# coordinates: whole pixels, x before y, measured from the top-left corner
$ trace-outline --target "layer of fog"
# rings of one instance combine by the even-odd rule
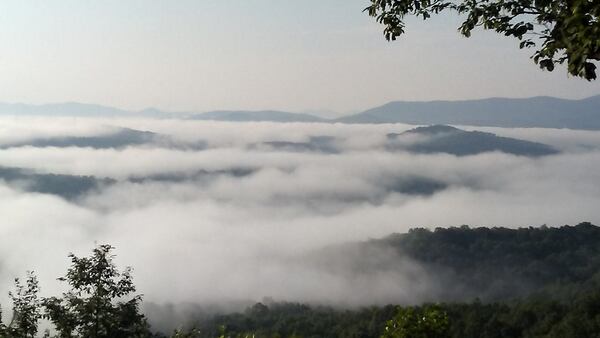
[[[600,175],[600,132],[540,129],[487,129],[501,135],[550,144],[564,153],[534,159],[498,153],[461,157],[444,154],[424,155],[385,151],[383,145],[389,132],[399,133],[412,127],[404,125],[373,125],[230,123],[165,120],[121,120],[13,118],[0,121],[0,145],[42,137],[100,135],[120,127],[154,132],[184,142],[206,141],[207,150],[186,150],[144,145],[116,149],[19,147],[0,150],[0,166],[30,168],[42,172],[115,178],[117,183],[71,202],[52,195],[27,193],[7,184],[0,184],[0,211],[3,217],[0,227],[0,290],[9,290],[13,278],[33,269],[39,274],[44,294],[54,294],[61,289],[55,278],[65,273],[69,251],[85,256],[96,243],[114,244],[119,265],[133,265],[136,284],[146,301],[160,304],[186,302],[212,304],[233,301],[257,301],[263,298],[344,305],[358,305],[421,301],[439,287],[420,267],[389,252],[370,252],[368,256],[350,254],[334,257],[335,264],[323,264],[312,252],[331,245],[380,237],[418,226],[428,227],[462,225],[515,226],[574,224],[584,220],[599,223]],[[276,141],[305,142],[312,136],[333,136],[340,152],[336,154],[282,151],[251,147],[259,143]],[[221,174],[202,180],[132,182],[127,178],[161,174],[191,174],[199,170],[223,171],[249,167],[253,173],[240,176]],[[448,187],[431,195],[402,194],[391,188],[398,180],[423,177],[446,183]],[[368,262],[394,260],[393,268],[373,271],[350,268]],[[6,305],[5,291],[0,301]]]

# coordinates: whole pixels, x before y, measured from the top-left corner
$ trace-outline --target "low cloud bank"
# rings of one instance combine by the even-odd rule
[[[584,220],[599,223],[600,177],[600,132],[541,129],[486,129],[499,135],[549,144],[563,152],[559,154],[533,158],[495,152],[459,157],[448,154],[418,154],[386,151],[387,133],[401,133],[411,127],[402,125],[367,125],[240,123],[128,119],[75,119],[75,124],[61,119],[21,118],[3,122],[0,143],[4,144],[51,137],[105,135],[116,128],[132,128],[170,137],[173,146],[142,144],[116,148],[18,146],[0,150],[0,167],[31,169],[38,173],[89,176],[112,181],[71,201],[56,195],[24,191],[21,185],[0,181],[0,211],[4,218],[0,227],[0,290],[9,290],[12,279],[29,269],[37,271],[45,295],[61,291],[55,278],[66,272],[68,252],[86,256],[95,243],[109,243],[117,247],[118,264],[133,266],[136,283],[149,304],[183,303],[218,304],[259,301],[264,298],[353,306],[394,302],[419,303],[439,287],[419,266],[389,251],[335,253],[322,248],[380,237],[417,226],[428,227],[462,225],[517,226],[574,224]],[[338,151],[332,153],[303,148],[256,147],[267,142],[310,142],[311,138],[327,136]],[[185,149],[175,143],[205,142],[206,149]],[[396,261],[392,268],[374,262]],[[4,293],[0,303],[8,303]]]

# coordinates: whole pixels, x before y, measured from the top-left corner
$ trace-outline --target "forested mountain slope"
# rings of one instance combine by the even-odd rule
[[[384,238],[356,244],[364,249],[370,247],[391,248],[404,257],[408,256],[431,272],[439,271],[435,278],[445,279],[443,284],[452,290],[447,294],[457,298],[436,305],[448,316],[449,326],[448,337],[593,337],[600,329],[600,228],[589,223],[553,228],[544,226],[515,229],[501,228],[468,227],[438,228],[434,230],[414,229],[405,234],[395,234]],[[265,304],[259,303],[240,313],[214,316],[210,318],[197,318],[192,324],[199,329],[202,337],[213,337],[223,325],[230,334],[253,332],[259,337],[379,337],[383,331],[386,321],[396,314],[396,305],[366,307],[359,309],[345,309],[307,304],[274,302]],[[431,306],[426,304],[410,308],[420,311]]]
[[[391,133],[387,135],[387,141],[386,148],[390,151],[406,151],[423,154],[444,153],[452,154],[458,156],[474,155],[486,152],[501,152],[521,156],[536,157],[557,154],[559,151],[545,144],[512,138],[498,136],[492,133],[477,131],[468,131],[445,125],[434,125],[415,128],[402,133]]]

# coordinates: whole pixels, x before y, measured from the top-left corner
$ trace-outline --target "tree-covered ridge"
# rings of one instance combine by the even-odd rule
[[[197,324],[197,338],[217,337],[220,328],[225,327],[230,336],[234,337],[245,332],[253,332],[255,338],[375,338],[379,337],[392,338],[521,338],[526,337],[549,338],[582,338],[597,337],[600,330],[600,287],[595,290],[583,293],[569,300],[563,301],[533,297],[506,303],[484,303],[480,302],[428,304],[418,306],[398,307],[390,305],[382,307],[372,307],[355,310],[343,310],[327,307],[313,307],[300,304],[284,303],[267,306],[259,303],[241,313],[217,316]],[[432,315],[440,319],[432,326],[422,319]],[[403,328],[390,334],[388,332],[391,325]]]
[[[358,310],[341,310],[323,306],[314,306],[298,303],[275,303],[267,305],[258,302],[243,312],[232,314],[218,315],[206,320],[200,320],[195,323],[196,329],[200,332],[199,337],[216,337],[223,326],[233,336],[240,333],[251,332],[257,337],[301,337],[305,338],[312,337],[380,337],[386,321],[393,317],[396,312],[396,307],[392,306],[363,308]]]
[[[215,316],[207,319],[198,318],[194,326],[201,332],[200,337],[214,337],[220,327],[225,326],[230,334],[252,332],[258,337],[381,337],[392,318],[418,318],[414,314],[425,313],[433,309],[447,315],[448,327],[435,335],[387,335],[391,337],[593,337],[600,329],[600,228],[589,223],[582,223],[575,226],[526,228],[515,229],[501,228],[471,228],[467,226],[431,230],[421,228],[356,245],[366,254],[373,246],[395,249],[401,257],[409,257],[425,267],[431,278],[439,280],[445,290],[436,295],[438,304],[398,307],[394,305],[376,306],[350,310],[331,307],[292,303],[257,304],[240,313]],[[423,331],[421,326],[411,322],[409,329]]]
[[[46,173],[41,173],[34,170],[24,168],[0,167],[0,182],[4,182],[12,187],[28,192],[57,195],[68,200],[75,200],[91,192],[96,191],[104,187],[115,183],[116,180],[108,178],[100,178],[92,176],[74,175]]]
[[[555,296],[565,296],[575,285],[581,289],[596,280],[600,280],[600,228],[586,222],[574,226],[509,229],[496,227],[492,228],[481,227],[477,228],[461,227],[426,229],[413,229],[405,234],[395,234],[379,240],[373,240],[365,244],[390,248],[424,266],[431,276],[442,281],[444,289],[440,295],[443,300],[467,300],[477,298],[488,300],[503,300],[527,295],[536,292],[553,292]]]
[[[445,125],[432,125],[430,126],[418,127],[399,134],[393,133],[387,135],[388,141],[385,147],[389,150],[402,150],[417,153],[431,154],[432,153],[447,153],[459,156],[474,155],[487,152],[501,152],[516,155],[534,157],[557,154],[559,151],[545,144],[512,138],[497,136],[496,134],[478,131],[468,131]],[[402,142],[407,137],[414,137],[416,136],[425,138],[418,141],[412,142],[407,145]]]
[[[107,134],[88,136],[69,136],[59,137],[37,138],[31,140],[2,145],[2,148],[24,147],[26,146],[43,148],[46,147],[56,147],[60,148],[67,147],[83,147],[97,149],[117,149],[124,148],[128,146],[137,146],[152,143],[162,135],[147,131],[143,131],[126,128],[118,128]]]

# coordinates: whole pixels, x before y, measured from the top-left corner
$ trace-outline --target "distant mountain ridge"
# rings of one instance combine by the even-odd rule
[[[96,149],[119,148],[123,148],[127,146],[142,145],[154,141],[159,135],[148,131],[142,131],[126,128],[119,128],[105,135],[83,136],[74,136],[56,137],[38,138],[21,142],[0,145],[0,149],[29,146],[34,147],[87,147]]]
[[[61,136],[37,138],[11,143],[0,144],[0,149],[6,149],[20,147],[36,147],[40,148],[51,147],[56,147],[60,148],[71,147],[102,149],[119,149],[134,146],[148,146],[186,150],[204,150],[207,146],[205,141],[186,142],[176,141],[170,136],[142,130],[138,130],[127,128],[115,128],[109,132],[96,135]]]
[[[238,122],[258,122],[262,121],[277,122],[324,122],[327,120],[314,115],[303,113],[293,113],[280,111],[266,110],[262,111],[216,111],[194,114],[189,117],[190,119],[199,120],[235,121]]]
[[[563,99],[543,96],[528,98],[492,98],[472,100],[444,101],[396,101],[355,114],[335,119],[328,119],[310,114],[270,110],[249,111],[243,110],[232,110],[214,111],[199,113],[167,112],[152,108],[136,111],[130,111],[101,105],[76,103],[74,102],[38,105],[0,103],[0,115],[55,116],[98,117],[134,117],[169,118],[245,122],[282,122],[364,123],[368,124],[399,123],[418,125],[461,125],[503,127],[518,127],[563,128],[589,130],[600,130],[600,94],[580,100]]]
[[[67,102],[63,103],[56,103],[39,105],[35,105],[19,103],[0,103],[0,114],[5,115],[28,115],[37,116],[41,115],[46,116],[57,116],[94,117],[115,117],[132,115],[136,114],[131,112],[117,108],[94,104],[89,104],[73,102]]]
[[[578,100],[572,100],[549,97],[538,97],[518,99],[504,98],[492,98],[476,100],[415,102],[411,101],[396,101],[353,115],[340,118],[335,121],[345,123],[401,123],[417,125],[443,124],[502,127],[527,127],[560,128],[595,130],[600,130],[600,95]]]

